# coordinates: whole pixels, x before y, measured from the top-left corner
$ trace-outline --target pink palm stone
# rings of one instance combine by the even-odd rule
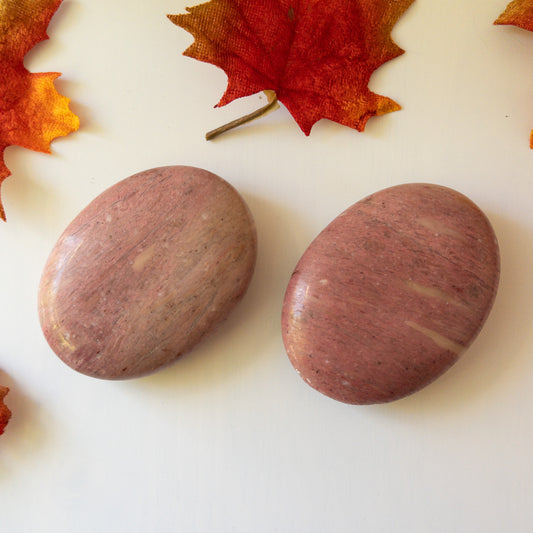
[[[170,363],[194,346],[226,317],[247,290],[254,268],[256,256],[256,235],[254,222],[246,204],[234,188],[221,178],[207,171],[191,167],[176,166],[152,169],[123,180],[103,193],[78,215],[65,231],[53,249],[43,272],[39,292],[39,315],[44,334],[53,351],[67,364],[79,372],[98,378],[115,379],[131,378],[150,373]]]
[[[499,253],[496,237],[486,216],[467,198],[454,190],[431,184],[407,184],[382,190],[354,204],[326,227],[304,253],[289,282],[283,305],[282,328],[284,343],[293,366],[308,384],[326,395],[343,402],[355,404],[381,403],[399,399],[426,386],[450,367],[478,334],[491,308],[497,289],[499,274]]]

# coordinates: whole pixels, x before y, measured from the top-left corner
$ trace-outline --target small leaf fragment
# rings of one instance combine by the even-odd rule
[[[533,32],[533,2],[530,0],[514,0],[509,3],[507,7],[494,23],[497,25],[514,25]]]
[[[0,435],[4,433],[5,428],[12,414],[8,407],[5,405],[3,400],[9,391],[9,388],[0,385]]]
[[[533,0],[513,0],[499,17],[495,20],[494,24],[499,25],[513,25],[529,31],[533,31]],[[533,148],[533,129],[530,134],[530,148]]]

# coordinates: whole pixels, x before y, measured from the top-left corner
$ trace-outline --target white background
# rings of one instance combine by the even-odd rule
[[[372,78],[370,88],[399,102],[403,110],[370,120],[364,133],[321,120],[305,138],[285,108],[210,144],[203,139],[204,132],[263,104],[260,95],[213,110],[225,87],[227,78],[218,68],[180,55],[193,39],[164,15],[185,11],[186,1],[66,0],[50,25],[51,40],[37,46],[26,58],[30,71],[63,71],[56,85],[82,120],[81,131],[53,142],[53,156],[13,147],[6,150],[6,161],[13,174],[1,187],[9,222],[0,226],[0,383],[12,388],[6,400],[14,415],[0,441],[0,528],[3,533],[185,532],[226,533],[370,533],[531,532],[533,527],[533,272],[533,152],[528,146],[533,120],[533,34],[513,27],[492,26],[507,0],[416,0],[394,29],[393,38],[407,53],[381,67]],[[433,385],[408,398],[388,405],[360,407],[341,404],[314,391],[297,376],[284,353],[279,323],[284,290],[297,259],[320,230],[345,208],[377,189],[414,180],[451,186],[473,199],[488,215],[500,240],[502,266],[500,290],[486,326],[463,358]],[[204,167],[230,181],[246,199],[256,219],[260,247],[256,273],[246,297],[222,328],[176,364],[150,377],[122,382],[100,381],[78,374],[59,361],[46,344],[38,323],[36,298],[41,269],[58,235],[86,204],[115,182],[141,170],[172,163]]]

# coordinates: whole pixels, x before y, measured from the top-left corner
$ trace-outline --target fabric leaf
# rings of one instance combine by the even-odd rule
[[[63,0],[0,0],[0,184],[11,174],[4,161],[3,155],[6,148],[11,145],[16,145],[41,152],[50,153],[50,143],[54,138],[65,135],[79,128],[79,119],[68,108],[69,99],[57,93],[54,87],[54,80],[61,74],[57,73],[31,73],[23,66],[23,59],[27,52],[39,42],[48,38],[46,31],[51,18]],[[0,200],[0,218],[5,219],[5,213]]]
[[[533,32],[533,2],[530,0],[514,0],[509,4],[505,10],[495,22],[498,25],[514,25]]]
[[[505,10],[494,23],[497,25],[514,25],[533,32],[533,2],[530,0],[514,0],[509,4]],[[533,129],[530,134],[530,148],[533,148]]]
[[[7,394],[9,392],[9,388],[0,386],[0,435],[3,433],[8,422],[11,417],[11,412],[3,402],[4,398]]]
[[[374,93],[368,89],[368,82],[374,70],[384,63],[404,53],[389,37],[393,26],[414,0],[213,0],[188,9],[188,14],[168,15],[171,21],[191,33],[196,40],[183,54],[223,68],[228,77],[228,87],[217,106],[225,105],[237,98],[251,95],[264,90],[274,91],[279,101],[285,105],[305,134],[309,135],[312,127],[319,119],[326,118],[361,131],[370,117],[398,110],[400,106],[389,98]]]

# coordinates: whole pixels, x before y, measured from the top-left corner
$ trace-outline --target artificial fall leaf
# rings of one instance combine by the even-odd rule
[[[533,32],[533,0],[514,0],[509,4],[505,10],[494,23],[498,25],[514,25]],[[530,134],[530,146],[533,150],[533,129]]]
[[[495,22],[495,24],[502,25],[515,25],[530,31],[533,31],[533,0],[514,0],[509,4],[505,10]]]
[[[60,73],[31,73],[22,65],[25,54],[38,43],[48,38],[46,31],[52,17],[63,0],[0,0],[0,184],[11,174],[4,162],[3,153],[8,146],[15,145],[50,154],[50,143],[54,138],[65,135],[79,128],[79,118],[68,109],[69,99],[57,93],[53,83]],[[5,213],[0,200],[0,218],[5,219]]]
[[[0,386],[0,436],[3,432],[11,416],[11,412],[4,403],[3,400],[9,391],[9,388]]]
[[[375,94],[368,89],[368,82],[374,70],[384,63],[404,53],[389,37],[393,26],[414,0],[211,0],[210,2],[187,9],[187,14],[167,15],[171,21],[191,33],[196,40],[183,54],[223,68],[228,77],[228,86],[218,106],[225,105],[237,98],[247,96],[266,90],[275,92],[277,99],[285,105],[305,134],[309,135],[312,127],[319,119],[326,118],[361,131],[370,117],[398,110],[400,106],[389,98]]]

